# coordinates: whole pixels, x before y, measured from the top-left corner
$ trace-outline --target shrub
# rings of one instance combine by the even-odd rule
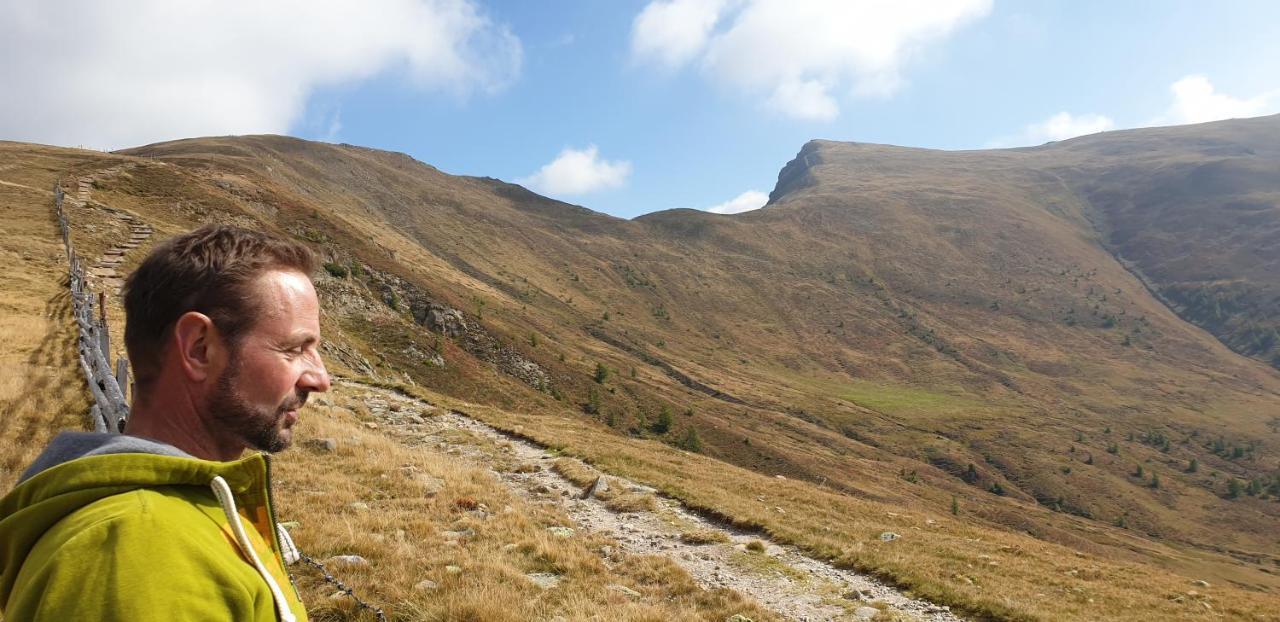
[[[602,384],[608,379],[610,372],[608,368],[602,363],[597,363],[594,375],[595,382]]]
[[[746,544],[746,549],[751,552],[762,553],[765,551],[765,544],[760,540],[753,540]]]
[[[695,427],[689,425],[686,429],[684,434],[677,443],[677,446],[687,451],[694,452],[700,452],[702,448],[702,444],[698,433]]]
[[[336,278],[345,278],[348,276],[349,272],[347,267],[340,264],[330,262],[323,264],[324,269],[332,276]]]

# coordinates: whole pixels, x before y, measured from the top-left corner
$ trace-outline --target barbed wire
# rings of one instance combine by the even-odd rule
[[[353,600],[359,608],[371,611],[377,618],[381,622],[386,622],[387,619],[382,609],[369,604],[354,593],[354,590],[338,579],[331,574],[322,563],[299,551],[299,557],[301,561],[320,570],[323,576],[324,581],[333,585]]]

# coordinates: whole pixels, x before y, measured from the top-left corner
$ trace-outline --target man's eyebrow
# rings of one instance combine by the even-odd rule
[[[319,337],[317,335],[308,332],[292,336],[288,341],[289,344],[306,346],[315,344],[319,341]]]

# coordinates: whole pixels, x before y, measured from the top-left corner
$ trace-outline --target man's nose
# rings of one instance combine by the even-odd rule
[[[321,358],[318,355],[314,357],[312,365],[299,377],[298,387],[309,392],[325,392],[329,390],[331,385],[331,380],[327,371]]]

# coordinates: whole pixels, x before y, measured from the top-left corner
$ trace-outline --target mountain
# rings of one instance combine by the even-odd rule
[[[188,139],[97,155],[11,144],[4,151],[18,166],[92,178],[94,202],[146,219],[161,237],[216,220],[274,229],[311,242],[327,262],[319,279],[329,360],[338,373],[412,385],[466,402],[493,422],[653,485],[697,508],[882,576],[981,616],[1005,619],[1131,617],[1184,609],[1184,601],[1150,589],[1201,579],[1233,585],[1238,614],[1249,617],[1275,603],[1280,563],[1280,374],[1275,370],[1280,226],[1280,117],[1114,132],[1024,149],[953,152],[812,140],[783,169],[766,208],[733,216],[672,209],[625,221],[541,196],[498,179],[452,176],[402,154],[274,136]],[[879,522],[900,520],[895,508],[957,529],[890,552],[859,543]],[[1092,579],[1093,596],[1041,602],[1035,595],[1073,552],[1109,569]],[[98,252],[106,217],[91,206],[73,214],[86,253]],[[971,543],[998,541],[1003,548],[982,555],[1022,555],[1020,562],[984,567]]]

